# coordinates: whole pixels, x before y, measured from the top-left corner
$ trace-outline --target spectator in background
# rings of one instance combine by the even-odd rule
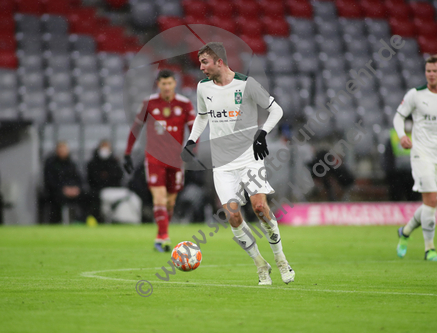
[[[420,201],[420,193],[412,191],[414,183],[411,172],[410,155],[410,149],[406,149],[402,148],[400,141],[395,129],[393,127],[390,131],[390,137],[387,142],[384,157],[384,167],[386,175],[386,182],[389,186],[389,196],[391,201],[400,201],[404,200],[409,201]],[[412,119],[407,119],[405,122],[405,131],[407,136],[411,139],[412,123]]]
[[[120,187],[123,174],[121,167],[118,160],[112,153],[112,148],[110,142],[107,140],[102,140],[96,150],[95,150],[93,158],[88,162],[87,169],[88,183],[90,188],[89,197],[89,214],[94,216],[98,221],[102,221],[100,210],[101,203],[100,196],[100,192],[103,188],[112,187]]]
[[[81,178],[75,163],[71,159],[68,144],[63,141],[57,143],[55,154],[46,159],[44,170],[44,179],[46,196],[50,207],[50,211],[49,222],[54,223],[59,223],[62,219],[62,211],[63,207],[69,207],[74,209],[76,219],[83,220],[83,214],[81,202],[83,197],[82,190],[82,183]]]

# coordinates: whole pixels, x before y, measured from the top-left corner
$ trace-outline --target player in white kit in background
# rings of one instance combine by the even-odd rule
[[[401,144],[404,149],[411,149],[411,164],[414,181],[413,190],[422,193],[423,204],[417,209],[412,218],[405,226],[398,229],[399,241],[397,248],[398,257],[404,257],[407,251],[407,245],[409,237],[413,230],[421,226],[425,243],[425,260],[432,261],[437,261],[437,255],[434,244],[435,224],[436,220],[435,215],[437,204],[437,54],[427,59],[425,70],[427,85],[409,90],[398,109],[393,122]],[[404,119],[412,113],[413,123],[412,140],[404,133]]]
[[[197,89],[198,113],[189,139],[181,155],[183,160],[187,162],[193,157],[192,151],[199,137],[209,122],[210,128],[210,141],[215,189],[223,206],[235,237],[241,246],[255,262],[259,279],[259,285],[271,285],[271,266],[261,255],[249,227],[243,219],[240,209],[244,203],[243,189],[248,192],[253,209],[265,230],[284,284],[294,281],[295,273],[290,266],[283,252],[281,239],[277,221],[267,203],[266,195],[274,192],[267,180],[263,160],[268,154],[266,136],[284,115],[282,109],[259,83],[252,78],[232,71],[228,66],[226,52],[222,43],[212,42],[203,46],[198,53],[200,69],[208,78],[199,82]],[[259,130],[257,105],[269,112],[268,118]]]

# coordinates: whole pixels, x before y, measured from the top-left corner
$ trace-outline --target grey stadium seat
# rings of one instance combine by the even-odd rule
[[[158,14],[158,9],[156,5],[151,1],[149,2],[139,2],[131,3],[131,19],[134,25],[144,29],[153,26],[156,22]]]
[[[56,93],[51,96],[50,95],[50,100],[49,107],[52,112],[55,110],[62,108],[73,108],[74,104],[74,100],[73,95],[71,92],[67,91],[68,92],[60,92]]]
[[[179,1],[160,1],[162,2],[158,2],[159,10],[160,15],[167,16],[173,16],[182,17],[183,15],[183,11]]]
[[[71,107],[61,107],[52,109],[51,113],[53,121],[58,124],[64,124],[75,123],[76,121],[76,113],[73,106],[69,106]]]
[[[294,71],[295,67],[295,63],[291,57],[289,56],[283,55],[279,56],[275,55],[277,54],[269,53],[267,57],[270,71],[275,74],[279,74],[290,73]]]
[[[34,15],[26,14],[20,14],[16,13],[14,19],[15,17],[17,32],[21,32],[25,34],[41,34],[42,30],[39,17]]]
[[[110,74],[122,74],[124,69],[124,62],[122,57],[114,54],[108,54],[102,53],[99,55],[100,65],[102,69],[103,70],[107,70],[109,75]]]
[[[91,36],[83,35],[78,35],[74,34],[69,36],[69,39],[73,52],[77,53],[81,55],[91,55],[95,54],[96,50],[95,40]]]
[[[343,131],[345,131],[353,126],[357,119],[357,115],[353,109],[349,109],[349,110],[340,111],[333,117],[335,122],[335,126],[336,130]]]
[[[85,91],[78,95],[78,102],[83,104],[84,108],[96,108],[100,107],[101,101],[101,96],[99,92],[90,90],[91,91]]]
[[[318,34],[322,35],[323,37],[328,39],[331,38],[337,38],[339,37],[341,33],[341,29],[339,24],[338,21],[334,21],[328,22],[323,20],[319,18],[315,18],[315,20],[314,21],[317,27]]]
[[[70,58],[69,55],[56,55],[49,57],[47,60],[47,66],[51,71],[55,73],[60,72],[66,72],[71,70]]]
[[[290,28],[291,33],[295,34],[302,38],[313,38],[316,33],[316,27],[313,20],[303,19],[288,16],[286,19],[291,29]]]
[[[399,64],[402,69],[403,70],[407,70],[410,72],[415,72],[417,73],[424,72],[425,65],[423,57],[417,56],[416,57],[406,58],[402,60],[399,59]]]
[[[411,73],[406,70],[402,70],[402,75],[406,84],[406,88],[409,89],[422,86],[426,84],[426,80],[425,76],[421,73],[417,74],[415,73]]]
[[[93,151],[97,148],[98,145],[101,140],[106,139],[111,140],[112,136],[112,129],[110,125],[106,124],[84,124],[84,130],[83,134],[84,144],[84,154],[85,160],[89,160]]]
[[[104,101],[110,105],[111,105],[111,109],[123,109],[123,93],[121,92],[122,93],[115,93],[109,94],[104,96]]]
[[[108,75],[101,80],[103,80],[104,90],[106,86],[107,88],[105,89],[109,89],[109,91],[117,92],[118,91],[123,91],[124,81],[124,79],[122,75]]]
[[[65,18],[61,16],[44,14],[41,18],[41,21],[45,32],[53,34],[59,34],[67,36],[69,27],[68,23]]]
[[[314,39],[304,39],[300,38],[295,35],[290,36],[292,46],[294,51],[299,53],[306,57],[306,56],[311,55],[313,55],[317,53],[317,47],[316,43]]]
[[[375,38],[379,40],[381,38],[388,41],[391,35],[391,30],[387,20],[373,19],[366,18],[365,20],[365,24],[368,34],[371,35],[375,36]]]
[[[16,72],[15,70],[11,70],[3,69],[0,68],[0,91],[12,90],[16,90],[17,86],[17,79]]]
[[[362,121],[363,125],[367,128],[371,128],[376,124],[380,126],[384,126],[385,118],[385,116],[381,109],[377,108],[374,109],[370,108],[365,108],[360,106],[357,110],[358,116]]]
[[[79,69],[82,73],[97,73],[98,69],[97,61],[97,57],[94,55],[80,55],[78,56],[73,58],[73,61],[75,68]]]
[[[341,18],[339,19],[340,27],[341,25],[343,35],[348,35],[355,39],[362,39],[365,35],[366,37],[366,32],[364,22],[363,20],[353,19],[349,19]]]
[[[278,55],[290,55],[291,53],[291,44],[289,39],[288,38],[280,37],[273,37],[269,35],[268,35],[264,37],[264,39],[267,45],[268,52],[272,52]]]
[[[98,90],[100,86],[100,82],[99,77],[97,74],[93,74],[83,73],[85,74],[81,74],[76,78],[77,82],[77,85],[83,88],[85,91],[90,90]]]
[[[279,75],[275,77],[274,82],[274,86],[276,87],[280,87],[287,90],[293,91],[297,89],[297,81],[295,77],[287,75],[279,76]]]
[[[65,55],[69,54],[70,50],[70,44],[67,36],[54,34],[46,33],[43,37],[46,49],[51,52],[51,55]]]
[[[0,119],[7,120],[14,120],[18,118],[19,116],[19,112],[17,106],[18,97],[16,91],[12,90],[0,90]]]
[[[328,58],[326,61],[322,62],[322,65],[324,69],[329,70],[335,72],[345,72],[346,70],[346,64],[345,60],[341,57],[330,57],[332,58]]]
[[[316,40],[319,48],[321,52],[323,52],[329,57],[335,57],[339,56],[343,57],[343,44],[340,38],[331,38],[327,39],[320,35],[316,37]]]
[[[100,108],[101,107],[88,107],[90,108],[85,108],[79,111],[78,114],[80,122],[84,124],[99,124],[103,122],[103,114]]]
[[[114,154],[120,158],[124,157],[124,153],[126,146],[127,141],[130,131],[130,124],[122,123],[114,125],[114,135],[113,146]],[[140,145],[136,144],[134,147],[134,150],[138,150]]]
[[[404,46],[398,51],[399,56],[401,54],[405,56],[407,58],[409,58],[417,56],[420,54],[419,49],[417,42],[418,41],[414,38],[403,38],[404,43],[405,42]]]
[[[403,85],[403,81],[402,77],[399,73],[393,72],[395,73],[382,75],[380,79],[380,83],[381,87],[383,87],[389,90],[401,90]]]
[[[53,124],[46,124],[42,127],[41,134],[41,146],[40,144],[41,149],[42,157],[45,158],[50,154],[54,152],[56,145],[55,128]]]
[[[398,91],[389,93],[385,95],[382,95],[382,98],[384,106],[388,106],[389,107],[393,110],[397,110],[398,107],[402,101],[405,94],[405,92],[400,90]]]
[[[26,73],[37,72],[41,72],[43,69],[43,59],[41,55],[27,55],[23,54],[19,59],[19,64],[20,68],[23,68]]]
[[[49,85],[50,86],[57,92],[70,91],[72,86],[71,81],[71,77],[69,72],[58,72],[60,73],[55,73],[51,75],[48,77]]]
[[[68,144],[70,149],[70,153],[74,161],[79,161],[79,153],[81,149],[81,128],[79,124],[59,124],[57,127],[57,141],[66,141]]]
[[[293,55],[293,58],[296,62],[297,68],[299,72],[304,73],[314,73],[318,71],[320,66],[319,67],[319,62],[318,58],[315,54],[309,55],[302,55],[298,53],[297,53]]]
[[[337,19],[337,13],[335,4],[331,2],[319,1],[314,1],[312,3],[314,15],[315,17],[319,17],[325,20],[326,21],[333,21]]]
[[[108,123],[113,124],[122,124],[127,123],[127,118],[124,109],[111,109],[106,112],[106,117],[108,121]]]
[[[370,55],[370,48],[368,43],[367,40],[356,40],[352,38],[349,41],[345,42],[345,47],[346,51],[351,53],[354,56],[365,57],[363,56],[369,57]]]
[[[42,73],[36,72],[34,73],[24,73],[21,75],[21,79],[22,85],[19,89],[20,93],[25,94],[25,93],[38,92],[43,92],[44,88],[44,77]]]
[[[42,40],[40,35],[30,35],[32,34],[25,35],[21,33],[17,33],[16,38],[18,42],[18,46],[19,50],[21,50],[23,55],[41,55],[43,51],[43,49]]]

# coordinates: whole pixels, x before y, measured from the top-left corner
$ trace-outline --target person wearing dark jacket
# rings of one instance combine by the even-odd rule
[[[110,187],[120,187],[123,174],[121,167],[117,158],[113,156],[110,142],[107,140],[102,140],[95,152],[93,157],[89,162],[87,166],[88,183],[90,188],[89,198],[90,202],[90,214],[94,216],[98,221],[102,221],[100,210],[101,203],[100,198],[100,191],[105,188]]]
[[[49,222],[54,223],[59,223],[62,219],[62,209],[64,206],[75,207],[80,209],[82,194],[81,178],[75,163],[71,160],[69,150],[68,144],[62,141],[57,144],[55,154],[46,160],[44,168],[44,177],[45,189],[48,203],[50,204],[50,213]]]

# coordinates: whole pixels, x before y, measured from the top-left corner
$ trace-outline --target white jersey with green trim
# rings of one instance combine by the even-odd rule
[[[224,86],[216,85],[212,80],[206,79],[199,82],[197,89],[197,93],[198,115],[208,115],[208,120],[210,127],[210,138],[212,161],[212,165],[214,169],[226,170],[232,170],[264,163],[262,160],[255,160],[252,145],[254,140],[254,136],[258,127],[258,112],[257,105],[267,110],[274,100],[264,88],[254,79],[239,73],[235,73],[234,79],[228,84]]]
[[[411,159],[423,159],[428,160],[434,163],[437,163],[437,94],[430,91],[426,85],[409,90],[405,96],[397,111],[401,116],[406,117],[412,114],[413,120],[412,140],[413,146],[411,150]]]

